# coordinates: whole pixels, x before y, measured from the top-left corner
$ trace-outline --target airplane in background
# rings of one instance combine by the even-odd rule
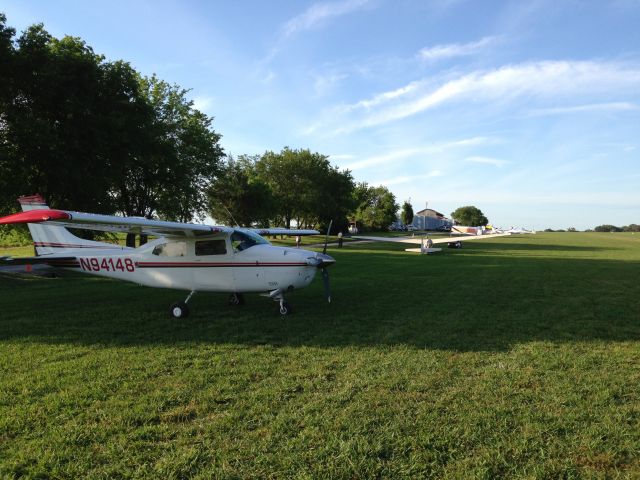
[[[244,303],[243,293],[261,293],[279,303],[279,310],[282,315],[291,314],[291,306],[285,299],[285,293],[305,287],[311,283],[319,269],[322,273],[326,298],[330,303],[331,297],[327,268],[336,262],[326,253],[327,241],[322,253],[296,248],[274,246],[260,235],[305,235],[320,234],[315,230],[304,230],[277,228],[259,229],[213,226],[153,220],[134,217],[123,217],[50,209],[40,195],[19,197],[23,212],[0,218],[0,224],[27,224],[33,239],[37,256],[24,258],[0,257],[0,265],[47,265],[136,283],[147,286],[190,291],[186,300],[174,303],[169,310],[173,318],[186,318],[189,313],[188,302],[197,291],[230,293],[229,303],[236,305]],[[135,248],[82,239],[72,234],[66,227],[111,232],[143,234],[159,237],[141,246]]]
[[[420,248],[408,248],[404,250],[408,252],[427,254],[439,252],[443,249],[431,246],[437,244],[447,244],[449,248],[462,248],[462,241],[481,240],[485,240],[500,237],[510,236],[511,232],[489,233],[479,230],[475,233],[468,232],[464,231],[456,232],[452,229],[452,233],[458,233],[461,235],[454,237],[443,237],[431,238],[427,235],[416,236],[390,237],[366,236],[355,236],[354,239],[382,242],[404,243],[420,245]],[[475,228],[481,227],[471,227]]]
[[[536,234],[536,230],[529,230],[525,229],[522,227],[512,227],[509,229],[500,230],[504,233],[517,234]]]

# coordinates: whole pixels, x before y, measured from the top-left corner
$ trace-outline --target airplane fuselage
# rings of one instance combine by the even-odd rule
[[[53,258],[51,264],[64,268],[68,268],[90,274],[128,281],[147,286],[199,291],[251,293],[278,290],[286,291],[305,287],[311,283],[317,271],[317,252],[300,249],[274,246],[269,244],[255,245],[240,251],[232,247],[228,238],[216,238],[179,241],[160,239],[136,249],[92,249],[74,254],[77,260],[56,262]],[[196,250],[198,242],[207,242],[213,240],[224,241],[227,248],[221,248],[214,254],[200,254]],[[178,246],[167,254],[158,246]]]

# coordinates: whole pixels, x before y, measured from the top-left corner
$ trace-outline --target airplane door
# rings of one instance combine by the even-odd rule
[[[249,251],[239,251],[234,254],[234,266],[233,270],[236,288],[238,292],[263,292],[267,290],[265,275],[265,269],[259,263],[259,259]]]
[[[234,273],[235,283],[237,292],[263,292],[268,290],[265,275],[265,268],[260,264],[264,262],[264,254],[258,242],[265,242],[261,237],[246,232],[235,230],[230,238],[233,253]]]
[[[219,238],[217,239],[195,240],[195,253],[194,272],[196,288],[205,291],[214,291],[229,292],[235,290],[235,281],[233,273],[233,252],[229,246],[226,238]]]

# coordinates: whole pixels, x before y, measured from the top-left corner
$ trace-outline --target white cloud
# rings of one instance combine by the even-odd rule
[[[476,71],[448,81],[435,87],[425,80],[412,82],[403,87],[345,106],[339,107],[335,110],[354,117],[350,122],[341,121],[334,133],[345,133],[358,129],[371,127],[403,119],[454,101],[471,100],[476,104],[489,101],[494,105],[514,103],[518,99],[529,101],[596,95],[610,95],[614,92],[619,96],[626,92],[636,96],[640,85],[640,69],[639,65],[584,61],[545,61],[512,65],[489,71]]]
[[[208,109],[212,106],[214,101],[213,97],[203,96],[197,96],[193,98],[193,108],[202,112],[206,113]]]
[[[374,184],[378,184],[388,186],[403,184],[409,183],[418,180],[422,180],[441,176],[444,174],[439,170],[433,170],[425,174],[406,176],[401,176],[377,182],[371,182]]]
[[[494,143],[498,140],[485,137],[473,137],[471,138],[419,147],[397,150],[381,155],[371,157],[344,166],[351,170],[355,170],[367,168],[385,163],[420,155],[425,155],[439,153],[450,149]]]
[[[580,105],[573,106],[542,109],[536,109],[531,111],[531,116],[539,116],[565,114],[588,112],[621,111],[627,111],[640,110],[640,106],[636,104],[628,102],[611,102],[609,103],[603,103]]]
[[[464,160],[467,162],[486,164],[492,165],[498,167],[504,166],[505,164],[510,163],[505,160],[488,157],[480,156],[472,156],[470,157],[466,157]]]
[[[316,94],[320,96],[325,95],[330,92],[343,80],[348,77],[346,74],[329,74],[327,75],[319,75],[315,77],[314,87]]]
[[[473,42],[462,44],[453,44],[437,45],[433,47],[424,48],[418,52],[418,57],[421,59],[427,61],[436,61],[448,58],[473,55],[496,41],[496,37],[485,37],[480,40]]]
[[[362,109],[369,109],[400,98],[409,94],[415,91],[422,86],[423,82],[417,81],[395,90],[379,94],[368,100],[364,100],[360,101],[355,104],[346,106],[342,108],[342,112],[348,112],[352,110]]]
[[[274,46],[270,49],[269,53],[258,63],[262,66],[269,64],[280,52],[288,40],[302,32],[316,28],[326,24],[330,19],[339,17],[356,11],[366,6],[371,0],[344,0],[333,2],[322,2],[313,4],[303,13],[290,19],[281,27],[280,32]]]
[[[282,33],[284,38],[288,38],[304,31],[318,27],[328,19],[338,17],[360,9],[367,4],[370,0],[345,0],[347,1],[317,3],[312,5],[303,13],[291,19],[283,26]]]

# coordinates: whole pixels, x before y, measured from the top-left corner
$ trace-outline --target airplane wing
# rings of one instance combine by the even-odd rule
[[[426,241],[427,236],[403,237],[387,237],[365,236],[355,236],[351,238],[358,240],[363,240],[385,242],[395,242],[422,245],[423,241]],[[502,234],[474,235],[472,236],[448,237],[437,237],[431,239],[433,244],[438,244],[458,242],[458,241],[485,240],[499,237],[510,236],[510,233],[504,233]]]
[[[202,225],[186,223],[153,220],[137,217],[125,217],[59,210],[49,209],[37,209],[22,212],[0,218],[0,224],[36,223],[73,228],[113,232],[141,234],[160,236],[187,237],[206,235],[226,231],[233,231],[231,227]]]

